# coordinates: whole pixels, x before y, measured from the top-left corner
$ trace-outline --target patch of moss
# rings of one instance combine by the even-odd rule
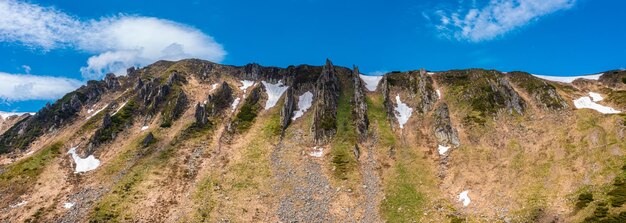
[[[587,207],[589,203],[593,202],[593,194],[588,192],[584,192],[586,193],[581,193],[578,197],[578,199],[575,206],[577,210],[581,210]]]
[[[214,201],[212,196],[213,188],[213,184],[216,183],[212,181],[210,177],[206,177],[197,185],[197,189],[193,197],[194,200],[197,205],[195,208],[196,212],[194,218],[194,222],[210,222],[210,214],[213,209],[215,205],[215,201]]]
[[[626,91],[622,91],[614,90],[609,92],[606,101],[608,102],[619,105],[620,106],[626,106]]]
[[[420,216],[422,216],[421,207],[425,202],[425,195],[417,190],[415,183],[410,179],[415,179],[410,176],[409,171],[405,165],[399,162],[394,168],[395,172],[395,176],[393,176],[393,180],[385,191],[386,199],[382,202],[380,207],[384,218],[389,222],[420,222]]]

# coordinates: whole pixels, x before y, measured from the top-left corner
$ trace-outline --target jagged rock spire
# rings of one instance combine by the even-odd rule
[[[312,130],[313,131],[314,139],[318,144],[328,141],[336,132],[337,127],[336,124],[336,118],[340,88],[339,87],[339,83],[334,66],[328,58],[316,83],[315,93],[314,114],[314,118]]]
[[[367,104],[365,98],[364,86],[363,82],[360,77],[360,73],[358,67],[354,66],[353,72],[354,88],[353,109],[352,108],[354,122],[356,127],[357,133],[359,134],[360,140],[364,140],[367,136],[367,132],[369,125],[369,120],[367,114]]]

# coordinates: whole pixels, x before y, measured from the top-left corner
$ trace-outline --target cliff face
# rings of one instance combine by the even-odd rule
[[[447,222],[452,221],[571,222],[619,219],[623,204],[623,156],[626,152],[626,117],[622,113],[601,111],[626,111],[624,71],[607,71],[597,80],[578,80],[571,84],[547,81],[526,73],[476,69],[433,72],[422,70],[386,73],[381,80],[362,78],[356,65],[352,69],[336,66],[329,60],[322,66],[299,65],[283,68],[258,65],[232,66],[192,59],[173,62],[161,61],[143,68],[130,68],[126,76],[107,75],[102,81],[93,81],[33,114],[0,120],[0,222],[179,222],[320,222],[354,221],[363,222]],[[458,200],[460,196],[471,199],[466,205]]]

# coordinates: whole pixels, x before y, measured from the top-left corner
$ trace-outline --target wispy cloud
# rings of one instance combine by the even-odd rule
[[[68,92],[72,91],[81,86],[83,82],[73,79],[58,77],[44,76],[40,76],[25,74],[11,74],[0,72],[0,100],[9,102],[14,101],[37,100],[51,100],[59,98]]]
[[[22,65],[21,67],[24,71],[26,74],[30,74],[30,73],[32,69],[30,66],[26,65]]]
[[[433,14],[438,18],[435,26],[438,32],[444,37],[473,42],[478,42],[492,40],[524,26],[538,19],[543,16],[562,10],[571,8],[576,2],[576,0],[490,0],[487,4],[480,7],[474,2],[468,7],[462,5],[454,10],[438,10]]]
[[[100,78],[107,73],[125,74],[125,69],[131,66],[143,66],[159,60],[176,60],[192,57],[221,62],[226,54],[221,44],[217,43],[212,37],[197,29],[178,23],[167,20],[149,17],[122,15],[92,20],[84,20],[53,8],[12,0],[0,1],[0,42],[16,42],[32,48],[46,51],[62,48],[69,48],[93,54],[88,60],[86,66],[79,69],[84,77],[89,79]]]

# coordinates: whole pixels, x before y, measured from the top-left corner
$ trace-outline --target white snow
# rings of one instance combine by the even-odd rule
[[[294,112],[294,114],[292,118],[292,120],[295,120],[300,117],[303,116],[306,111],[311,107],[313,98],[313,94],[309,91],[308,91],[299,96],[299,97],[297,106],[298,110]]]
[[[15,208],[23,206],[27,204],[29,202],[24,200],[14,205],[10,205],[9,207],[11,208]]]
[[[24,155],[27,156],[28,156],[34,153],[34,150],[32,150],[28,152]]]
[[[93,112],[95,110],[91,109],[88,109],[87,112],[89,114]]]
[[[571,83],[575,80],[580,78],[584,79],[593,80],[598,80],[603,73],[599,73],[601,74],[590,75],[578,76],[553,76],[539,75],[531,74],[534,76],[543,79],[551,81],[554,81],[566,83]]]
[[[365,87],[370,91],[376,91],[378,85],[383,76],[372,76],[360,74],[360,78],[365,82]]]
[[[92,112],[94,113],[90,115],[85,119],[88,120],[95,116],[106,108],[108,106],[104,106],[103,108],[98,110],[94,112]]]
[[[241,99],[242,98],[237,97],[239,98],[237,98],[233,101],[231,105],[232,109],[232,111],[233,113],[236,109]]]
[[[438,99],[441,99],[442,97],[440,90],[436,90],[437,96],[438,94]]]
[[[428,75],[434,75],[436,73],[434,72],[427,72]]]
[[[100,160],[96,159],[93,155],[90,155],[86,158],[82,158],[77,155],[76,151],[77,147],[73,147],[66,153],[71,154],[72,158],[76,164],[75,171],[74,173],[78,173],[87,172],[93,170],[95,170],[100,164]]]
[[[470,197],[468,195],[469,191],[467,190],[462,192],[459,195],[459,202],[460,200],[463,204],[463,206],[467,207],[471,202]]]
[[[396,106],[395,108],[395,112],[396,110],[395,116],[397,119],[401,129],[405,126],[403,125],[407,123],[412,114],[413,110],[413,109],[408,106],[400,100],[400,98],[399,93],[396,97],[397,108]]]
[[[216,83],[211,85],[212,89],[210,90],[215,90],[218,86],[218,84]]]
[[[117,108],[117,109],[111,116],[115,115],[116,114],[126,105],[128,101],[125,102]]]
[[[149,129],[149,126],[143,126],[141,129],[141,131],[145,131],[145,130]]]
[[[603,100],[604,99],[599,93],[589,92],[589,96],[591,97],[594,102],[598,102]]]
[[[64,203],[63,207],[66,209],[70,209],[76,204],[72,202],[67,202],[65,203]]]
[[[314,147],[312,152],[309,152],[309,154],[310,156],[319,158],[323,156],[323,147],[318,147],[316,146]]]
[[[593,101],[591,97],[585,96],[581,97],[581,98],[574,100],[574,104],[576,108],[581,109],[592,109],[604,114],[614,114],[621,113],[621,111],[619,111],[610,107],[605,106],[598,104]]]
[[[275,106],[282,94],[290,87],[283,84],[281,79],[278,83],[274,84],[269,83],[262,80],[262,84],[265,86],[267,94],[268,94],[268,98],[265,105],[265,110],[269,110],[271,108]]]
[[[240,82],[244,85],[239,88],[244,91],[245,94],[246,90],[246,89],[254,85],[254,81],[247,80],[243,80]]]
[[[445,153],[451,148],[448,146],[439,145],[438,147],[438,151],[440,155],[445,155]]]
[[[0,111],[0,117],[3,119],[7,119],[8,117],[15,116],[20,116],[24,114],[25,114],[28,112],[4,112]],[[32,115],[36,114],[34,113],[27,113]]]

